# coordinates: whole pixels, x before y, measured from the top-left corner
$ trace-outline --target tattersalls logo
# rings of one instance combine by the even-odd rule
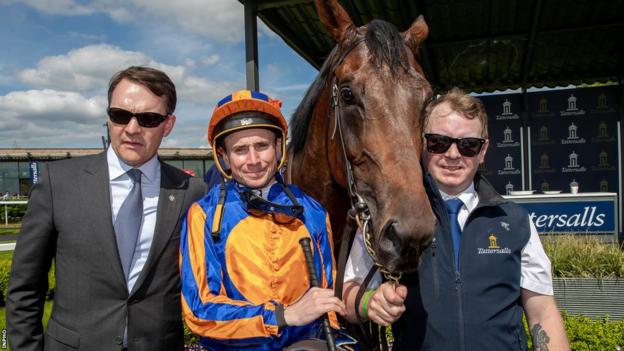
[[[568,105],[566,110],[564,111],[560,111],[560,115],[563,116],[570,116],[585,115],[585,111],[577,107],[577,97],[574,96],[574,94],[570,94],[570,96],[568,99]]]
[[[521,174],[521,170],[520,169],[516,169],[513,165],[513,158],[510,154],[506,154],[508,155],[504,158],[504,166],[503,170],[498,169],[498,175],[517,175]]]
[[[550,111],[549,107],[548,106],[548,100],[543,96],[539,98],[537,106],[537,110],[533,112],[533,116],[538,117],[543,117],[554,116],[554,113]]]
[[[506,195],[510,195],[513,190],[514,190],[514,186],[511,182],[510,180],[506,186],[505,185]]]
[[[546,125],[542,125],[539,129],[537,139],[532,143],[535,145],[551,145],[556,144],[554,140],[550,139],[549,134],[549,130],[547,126]]]
[[[599,95],[598,100],[597,109],[608,109],[607,100],[606,94],[604,92]]]
[[[586,168],[580,165],[578,159],[578,154],[575,153],[575,151],[571,151],[573,152],[568,155],[569,161],[569,163],[567,167],[562,167],[562,173],[566,173],[587,172]]]
[[[511,109],[511,103],[507,98],[503,104],[502,103],[503,110],[502,114],[498,115],[496,115],[496,120],[515,120],[520,118],[518,114],[512,112]]]
[[[550,166],[550,159],[549,155],[544,152],[540,157],[540,162],[538,167],[534,171],[534,173],[555,173],[556,170]]]
[[[587,141],[583,138],[579,137],[578,132],[578,126],[576,126],[573,122],[569,125],[568,130],[568,137],[565,139],[561,139],[561,144],[585,144]]]
[[[591,109],[591,113],[594,114],[606,113],[615,112],[615,109],[608,106],[607,97],[607,96],[603,91],[597,98],[597,102],[596,107],[595,109]]]
[[[498,148],[507,147],[519,147],[520,145],[519,141],[514,141],[513,138],[512,133],[512,129],[508,126],[504,129],[503,134],[503,140],[504,141],[496,143]]]
[[[485,161],[479,165],[478,172],[483,175],[486,176],[491,176],[493,173],[491,169],[488,164],[488,161]]]
[[[538,108],[537,112],[540,113],[546,113],[550,112],[548,108],[548,102],[546,98],[545,97],[541,97],[538,104]]]
[[[614,136],[610,135],[609,128],[608,124],[604,121],[602,121],[598,124],[597,135],[590,140],[593,142],[614,142],[615,140]]]
[[[511,250],[508,247],[502,248],[499,245],[497,236],[493,233],[491,233],[488,237],[488,244],[487,248],[477,248],[478,252],[479,255],[484,254],[511,254]]]
[[[594,232],[605,224],[605,220],[607,219],[607,215],[600,206],[585,206],[581,205],[582,207],[578,210],[561,213],[543,213],[538,214],[533,210],[529,210],[529,218],[536,226],[539,233],[566,231],[569,232]]]
[[[610,164],[609,161],[609,157],[608,153],[604,150],[603,150],[599,153],[598,158],[598,163],[596,166],[592,166],[592,170],[597,171],[603,171],[607,170],[609,171],[613,171],[615,170],[615,166]]]
[[[550,184],[545,180],[541,183],[540,187],[542,192],[549,191],[550,189]]]
[[[599,184],[599,188],[601,192],[608,192],[608,182],[607,180],[603,178],[600,182]]]

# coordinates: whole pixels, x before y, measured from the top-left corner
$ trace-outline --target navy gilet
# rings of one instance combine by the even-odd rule
[[[466,222],[461,237],[460,272],[455,269],[450,229],[444,204],[437,189],[429,177],[425,179],[434,212],[438,220],[433,243],[422,255],[420,267],[416,273],[404,275],[400,283],[407,285],[406,313],[392,326],[395,337],[394,350],[433,350],[437,351],[452,350],[527,350],[526,334],[522,322],[521,290],[520,286],[521,270],[521,252],[531,236],[528,214],[523,208],[502,198],[485,179],[478,175],[475,179],[475,187],[479,196],[479,203]]]

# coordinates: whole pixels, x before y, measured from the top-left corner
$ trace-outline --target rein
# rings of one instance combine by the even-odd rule
[[[402,272],[391,272],[380,264],[374,249],[375,240],[371,230],[371,217],[369,208],[363,198],[357,191],[356,183],[351,164],[347,157],[340,111],[340,101],[338,97],[338,87],[336,83],[335,70],[332,70],[332,77],[331,110],[333,110],[334,122],[333,132],[330,139],[333,140],[337,131],[344,162],[346,175],[347,188],[351,206],[347,220],[355,220],[357,226],[364,235],[364,240],[367,251],[373,260],[375,267],[384,275],[385,279],[391,282],[396,286],[402,276]],[[364,40],[359,40],[345,50],[337,61],[334,67],[339,66],[349,53],[360,44]],[[340,255],[343,255],[343,247],[341,247]],[[350,238],[354,233],[348,233]],[[347,239],[351,243],[353,240]],[[328,119],[330,118],[328,111]],[[346,255],[348,257],[348,249]],[[346,239],[343,235],[343,240]]]

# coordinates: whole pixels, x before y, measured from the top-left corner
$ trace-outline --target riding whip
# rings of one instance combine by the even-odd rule
[[[303,250],[310,278],[310,282],[312,287],[319,287],[320,285],[317,276],[312,254],[310,247],[311,239],[306,237],[300,239],[299,242]],[[336,347],[334,337],[331,328],[329,320],[329,316],[330,315],[326,314],[322,321],[323,330],[325,334],[328,350],[332,351],[336,351]]]

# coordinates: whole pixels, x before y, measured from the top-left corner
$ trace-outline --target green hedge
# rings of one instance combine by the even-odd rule
[[[12,255],[8,255],[4,252],[0,257],[0,306],[5,306],[6,302],[6,296],[8,288],[8,284],[11,267],[11,263]],[[54,296],[55,286],[54,266],[53,264],[48,276],[48,289],[46,294],[47,300],[52,300]]]
[[[587,317],[581,316],[568,316],[564,314],[564,320],[568,337],[571,345],[571,349],[577,351],[610,350],[620,350],[624,349],[624,321],[613,321],[606,318],[593,320]]]
[[[569,315],[564,311],[562,315],[567,336],[572,350],[577,351],[618,350],[624,350],[624,320],[618,321],[611,320],[607,317],[600,319],[593,319],[583,316]],[[532,351],[532,342],[529,337],[528,347]],[[528,336],[529,334],[528,327],[525,320],[525,327]]]
[[[25,204],[19,204],[15,205],[7,205],[7,212],[8,218],[10,223],[15,223],[20,222],[26,211],[27,205]],[[4,224],[5,220],[5,210],[3,204],[0,208],[0,219]]]
[[[0,260],[0,306],[4,306],[6,302],[6,292],[8,287],[8,283],[11,267],[11,260]]]

